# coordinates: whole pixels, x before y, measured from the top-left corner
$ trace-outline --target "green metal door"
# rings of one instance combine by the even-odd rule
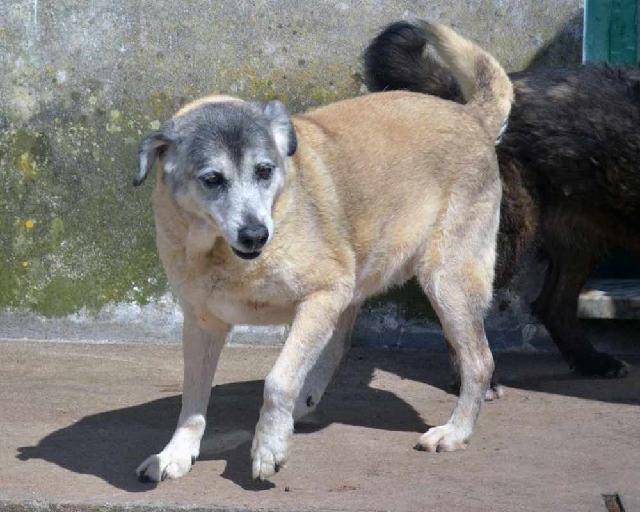
[[[607,62],[613,64],[635,64],[639,61],[637,20],[638,22],[638,0],[585,0],[585,12],[583,58],[583,62]]]
[[[583,62],[606,62],[612,64],[638,64],[640,61],[638,21],[639,0],[585,0],[585,6],[583,56]],[[592,276],[602,278],[640,278],[640,263],[637,258],[623,251],[613,251],[596,269]]]

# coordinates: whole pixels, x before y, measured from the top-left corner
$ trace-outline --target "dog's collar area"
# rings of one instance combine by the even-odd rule
[[[261,253],[260,251],[250,252],[242,252],[233,247],[232,248],[232,249],[235,255],[241,258],[241,259],[250,260],[257,258]]]

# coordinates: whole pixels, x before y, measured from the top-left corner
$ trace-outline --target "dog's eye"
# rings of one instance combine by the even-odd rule
[[[199,176],[199,179],[203,186],[210,189],[219,188],[225,184],[225,178],[221,173],[217,172],[212,172]]]
[[[255,169],[255,173],[256,177],[260,180],[269,180],[271,177],[274,169],[273,165],[266,163],[262,163],[257,165]]]

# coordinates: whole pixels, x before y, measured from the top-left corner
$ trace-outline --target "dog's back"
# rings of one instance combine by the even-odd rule
[[[474,202],[473,194],[497,179],[495,154],[493,143],[478,120],[460,105],[429,96],[400,91],[364,96],[331,105],[294,118],[294,124],[303,141],[293,159],[309,194],[315,195],[314,202],[320,204],[335,196],[340,213],[333,216],[332,221],[339,220],[346,230],[357,255],[368,259],[376,257],[376,250],[384,255],[415,250],[429,229],[451,190],[468,191],[470,204]],[[324,180],[317,175],[326,169]],[[322,160],[322,167],[313,164]],[[470,209],[460,214],[472,214]],[[373,210],[379,215],[371,216]]]
[[[461,105],[430,96],[403,91],[384,92],[339,102],[297,117],[295,123],[302,140],[312,141],[314,154],[309,155],[302,144],[293,159],[300,172],[315,167],[311,160],[323,160],[332,175],[316,187],[319,202],[325,197],[327,182],[334,190],[345,225],[350,234],[357,258],[361,258],[361,272],[366,276],[368,267],[380,265],[375,260],[377,254],[398,254],[398,262],[413,253],[433,227],[443,206],[454,202],[483,206],[476,199],[488,190],[498,190],[494,143],[510,110],[513,93],[509,79],[494,58],[450,29],[441,25],[419,21],[430,42],[451,68],[468,103]],[[305,176],[304,180],[313,195],[318,176]],[[460,214],[474,216],[472,207]],[[455,201],[450,196],[453,189],[457,195]],[[380,282],[387,282],[387,276],[381,276]],[[370,211],[380,214],[374,218]]]
[[[518,99],[510,125],[499,151],[510,157],[526,163],[544,193],[551,194],[558,200],[591,210],[600,208],[631,221],[640,211],[640,171],[637,166],[640,148],[640,72],[636,69],[615,69],[605,66],[588,65],[575,69],[536,70],[514,74],[514,80]]]

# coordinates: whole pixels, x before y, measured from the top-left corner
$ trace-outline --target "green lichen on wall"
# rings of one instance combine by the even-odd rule
[[[109,301],[134,301],[144,303],[167,288],[156,257],[148,190],[132,191],[130,184],[137,142],[148,123],[143,117],[114,115],[97,114],[91,118],[73,119],[49,118],[38,127],[10,127],[0,135],[0,172],[4,178],[0,194],[0,307],[23,307],[48,315],[64,315],[86,307],[95,311]]]

